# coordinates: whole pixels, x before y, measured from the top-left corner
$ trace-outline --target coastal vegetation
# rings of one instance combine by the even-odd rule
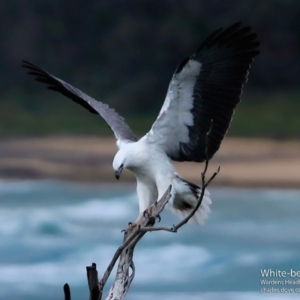
[[[1,27],[4,33],[0,37],[0,105],[0,136],[36,136],[56,134],[65,135],[82,135],[86,134],[107,135],[111,133],[99,116],[93,116],[63,97],[46,90],[43,86],[35,84],[21,67],[21,59],[29,60],[84,91],[97,99],[109,104],[123,115],[138,134],[143,134],[149,129],[163,102],[170,79],[176,67],[182,59],[191,54],[208,34],[220,27],[225,27],[238,21],[251,26],[261,42],[260,55],[256,58],[250,71],[249,80],[245,87],[241,103],[238,107],[229,134],[234,136],[284,138],[299,138],[298,114],[300,107],[299,95],[300,63],[300,2],[295,0],[283,1],[219,1],[215,0],[161,1],[90,1],[88,6],[84,1],[63,1],[13,0],[0,4]]]

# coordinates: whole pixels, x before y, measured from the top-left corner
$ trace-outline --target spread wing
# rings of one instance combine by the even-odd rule
[[[260,53],[256,50],[259,45],[256,34],[252,33],[250,27],[242,27],[238,22],[225,30],[219,29],[206,39],[194,54],[180,63],[170,83],[165,101],[157,118],[150,131],[144,138],[150,143],[159,144],[170,158],[177,161],[190,161],[201,162],[206,159],[205,145],[206,141],[206,135],[210,128],[212,119],[213,123],[212,129],[208,137],[207,150],[209,159],[216,153],[228,129],[236,106],[240,101],[243,86],[247,80],[249,69],[254,57]]]
[[[48,89],[60,92],[64,95],[85,108],[89,111],[94,114],[98,114],[106,121],[109,126],[113,131],[116,138],[121,141],[138,141],[135,135],[125,121],[114,109],[110,108],[107,104],[97,101],[71,85],[29,62],[23,60],[23,67],[29,70],[28,74],[35,76],[37,81],[42,82],[48,85]]]

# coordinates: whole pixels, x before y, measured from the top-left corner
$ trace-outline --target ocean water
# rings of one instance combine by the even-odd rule
[[[162,299],[166,300],[203,299],[213,300],[218,299],[299,299],[300,289],[300,277],[288,275],[284,279],[274,275],[267,278],[262,278],[261,270],[284,271],[300,271],[300,190],[211,188],[212,210],[209,218],[203,226],[187,225],[177,233],[157,232],[147,234],[137,246],[134,258],[136,269],[136,274],[127,299],[138,300]],[[133,185],[87,185],[54,181],[0,181],[0,299],[29,300],[50,300],[63,299],[63,286],[66,281],[70,285],[73,300],[88,299],[88,291],[85,267],[93,262],[97,263],[100,278],[122,239],[121,229],[136,218],[138,211],[137,199]],[[178,220],[167,211],[162,213],[162,225],[171,225]],[[262,279],[270,280],[294,280],[295,284],[262,284]],[[112,283],[112,277],[106,287]]]

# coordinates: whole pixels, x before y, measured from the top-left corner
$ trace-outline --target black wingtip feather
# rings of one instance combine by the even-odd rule
[[[28,74],[34,77],[36,81],[43,83],[47,85],[47,89],[62,93],[62,94],[71,99],[82,106],[90,112],[94,114],[98,114],[97,110],[96,110],[92,107],[83,99],[82,99],[78,93],[78,90],[67,83],[55,77],[46,71],[31,63],[27,61],[23,60],[22,61],[22,67],[23,67],[29,70]]]
[[[175,74],[180,73],[186,64],[189,60],[190,58],[188,57],[186,58],[180,62],[180,63],[176,69]]]
[[[216,30],[213,33],[205,39],[197,50],[197,52],[201,51],[203,48],[207,47],[216,36],[221,32],[222,32],[222,30],[224,29],[220,28]]]
[[[240,100],[242,89],[247,80],[250,66],[255,56],[259,55],[259,42],[257,36],[249,26],[242,26],[240,21],[225,29],[219,29],[210,35],[190,58],[200,63],[200,74],[197,76],[193,92],[194,104],[191,111],[194,118],[194,125],[189,127],[189,143],[180,143],[177,155],[171,155],[172,159],[180,161],[192,161],[201,162],[206,159],[205,150],[206,134],[210,127],[210,120],[214,119],[214,127],[208,139],[208,152],[209,160],[216,153],[228,129],[236,106]],[[178,74],[187,62],[186,60],[177,71]]]

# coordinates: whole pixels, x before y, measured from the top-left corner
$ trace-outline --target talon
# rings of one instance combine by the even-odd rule
[[[152,218],[152,208],[154,207],[151,206],[149,207],[143,212],[143,216],[148,219]]]
[[[158,223],[161,222],[161,218],[160,215],[157,215],[156,217],[158,221],[157,220]]]
[[[128,228],[121,230],[121,233],[125,232],[124,233],[126,234],[130,231],[136,226],[137,226],[137,223],[133,222],[129,222],[128,224]]]
[[[148,209],[146,209],[143,213],[143,217],[147,218],[148,220],[151,216],[148,211]]]

